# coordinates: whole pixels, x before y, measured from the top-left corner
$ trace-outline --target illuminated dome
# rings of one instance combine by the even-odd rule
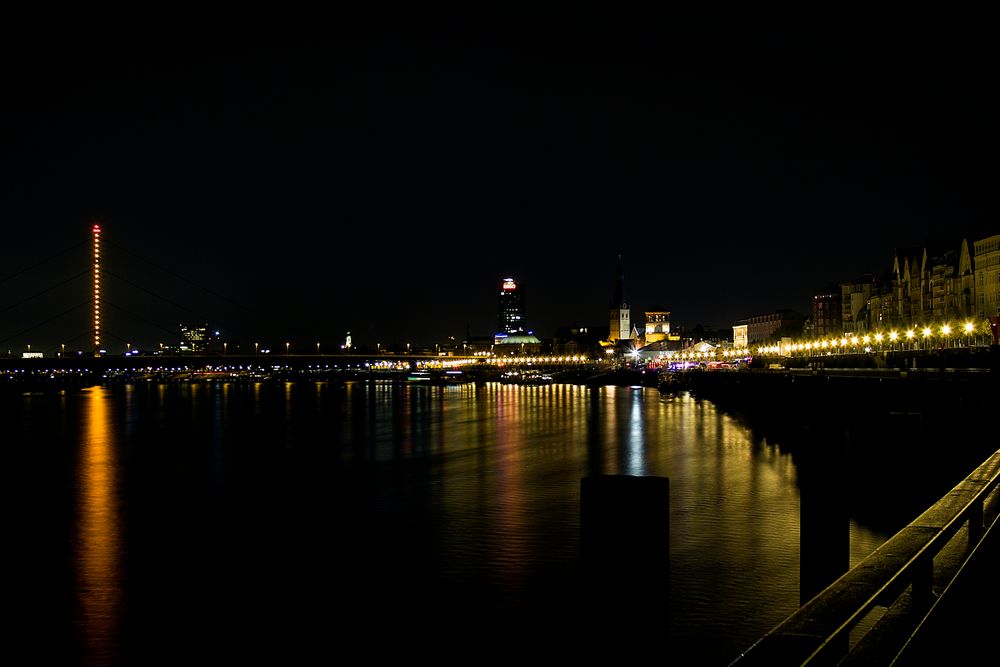
[[[498,339],[496,344],[501,345],[540,344],[541,342],[536,336],[529,334],[510,334],[505,337]]]

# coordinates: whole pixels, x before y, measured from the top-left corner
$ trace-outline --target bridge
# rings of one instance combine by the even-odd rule
[[[503,358],[475,356],[403,355],[288,355],[116,355],[94,356],[80,355],[46,358],[0,358],[0,385],[50,384],[63,382],[87,385],[113,380],[254,380],[404,380],[416,371],[444,374],[453,382],[499,380],[506,371],[523,369],[559,375],[568,381],[590,377],[607,365],[604,360],[594,361],[582,355],[545,355]]]

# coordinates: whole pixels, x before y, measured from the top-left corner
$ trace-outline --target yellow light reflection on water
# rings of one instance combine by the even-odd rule
[[[119,511],[117,443],[111,421],[108,391],[102,387],[92,387],[83,394],[83,424],[80,455],[77,470],[77,496],[78,528],[75,557],[79,619],[83,652],[88,659],[85,664],[106,664],[116,650],[121,623],[122,603],[121,523]]]

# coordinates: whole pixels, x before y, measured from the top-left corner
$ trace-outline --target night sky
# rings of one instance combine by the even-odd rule
[[[106,235],[106,347],[111,351],[176,339],[179,322],[207,321],[234,342],[337,346],[349,330],[356,345],[429,344],[494,332],[499,281],[514,275],[525,289],[528,324],[543,339],[563,325],[606,325],[619,253],[634,317],[656,305],[672,311],[672,326],[729,328],[734,320],[784,307],[807,313],[811,296],[828,283],[889,270],[894,248],[946,236],[982,237],[1000,232],[996,214],[996,76],[989,64],[986,17],[973,15],[817,16],[746,10],[613,20],[601,30],[504,33],[502,39],[457,31],[448,39],[345,39],[290,31],[268,36],[210,29],[143,34],[141,30],[94,29],[57,32],[23,30],[15,13],[4,9],[0,119],[0,348],[88,348],[89,226],[100,221]]]

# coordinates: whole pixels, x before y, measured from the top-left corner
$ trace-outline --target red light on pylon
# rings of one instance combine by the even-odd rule
[[[101,230],[100,225],[96,224],[94,224],[92,230],[93,232],[97,233],[101,232]]]

